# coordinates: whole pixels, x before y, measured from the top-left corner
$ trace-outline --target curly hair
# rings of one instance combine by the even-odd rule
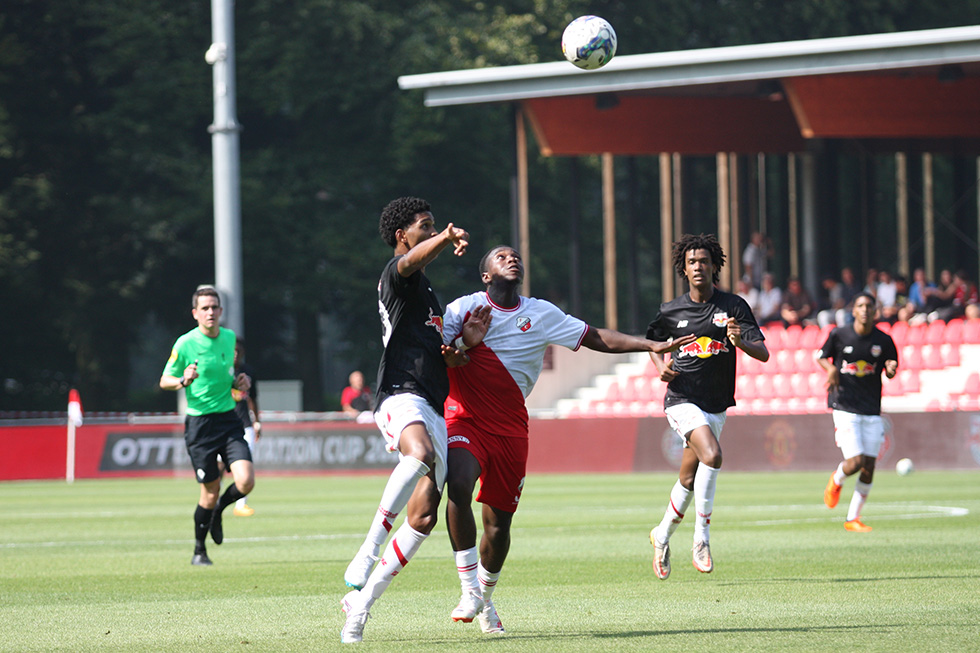
[[[382,211],[379,223],[379,233],[386,244],[393,248],[397,245],[395,234],[397,230],[406,228],[414,222],[418,214],[430,212],[431,208],[428,202],[422,199],[414,197],[403,197],[391,201]]]
[[[709,253],[714,269],[712,279],[713,284],[718,284],[720,276],[719,274],[726,261],[726,256],[716,237],[712,234],[702,234],[698,235],[686,234],[674,243],[672,249],[672,261],[675,271],[681,278],[685,278],[685,256],[688,251],[702,249]]]

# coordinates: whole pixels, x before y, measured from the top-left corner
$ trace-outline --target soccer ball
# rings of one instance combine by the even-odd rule
[[[901,458],[896,464],[896,469],[897,473],[901,476],[905,476],[911,474],[914,470],[914,465],[910,458]]]
[[[604,19],[598,16],[586,15],[575,19],[565,28],[562,38],[562,52],[568,61],[580,68],[588,70],[598,69],[610,61],[616,53],[617,45],[617,36],[612,26]]]

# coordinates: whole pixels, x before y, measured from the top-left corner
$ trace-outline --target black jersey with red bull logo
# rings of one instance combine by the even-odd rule
[[[441,352],[443,324],[442,308],[426,276],[419,270],[407,278],[398,273],[397,266],[400,255],[390,260],[383,271],[378,287],[380,316],[383,329],[382,337],[384,349],[379,366],[375,406],[379,406],[388,396],[404,393],[415,394],[425,399],[441,416],[444,412],[444,404],[449,392],[449,383],[445,363]]]
[[[882,380],[881,375],[886,360],[898,360],[897,348],[889,335],[874,327],[868,335],[859,335],[852,326],[833,328],[818,354],[820,358],[830,359],[839,371],[839,386],[828,393],[828,407],[861,415],[879,415],[881,411]]]
[[[708,301],[700,303],[693,301],[688,293],[661,305],[660,312],[648,328],[647,339],[664,341],[690,334],[696,335],[698,339],[673,353],[673,369],[680,374],[668,384],[664,402],[665,407],[691,402],[707,413],[719,413],[735,405],[736,348],[727,338],[727,320],[734,317],[741,327],[741,338],[747,342],[763,341],[764,337],[747,303],[740,296],[715,289]]]

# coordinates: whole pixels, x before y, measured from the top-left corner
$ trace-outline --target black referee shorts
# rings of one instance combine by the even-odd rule
[[[252,460],[250,450],[244,438],[244,429],[241,421],[234,411],[196,416],[186,416],[185,421],[185,442],[198,482],[206,484],[220,477],[220,472],[217,461],[219,453],[227,467],[239,460]]]

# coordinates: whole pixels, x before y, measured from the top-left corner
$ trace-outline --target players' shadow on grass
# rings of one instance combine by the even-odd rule
[[[810,577],[806,578],[799,577],[791,578],[768,578],[737,581],[720,582],[717,586],[739,586],[765,584],[802,583],[815,584],[826,583],[858,583],[888,581],[929,580],[954,580],[974,578],[980,580],[980,573],[965,573],[963,574],[956,574],[904,576],[885,576],[861,578],[827,578],[819,579]]]

